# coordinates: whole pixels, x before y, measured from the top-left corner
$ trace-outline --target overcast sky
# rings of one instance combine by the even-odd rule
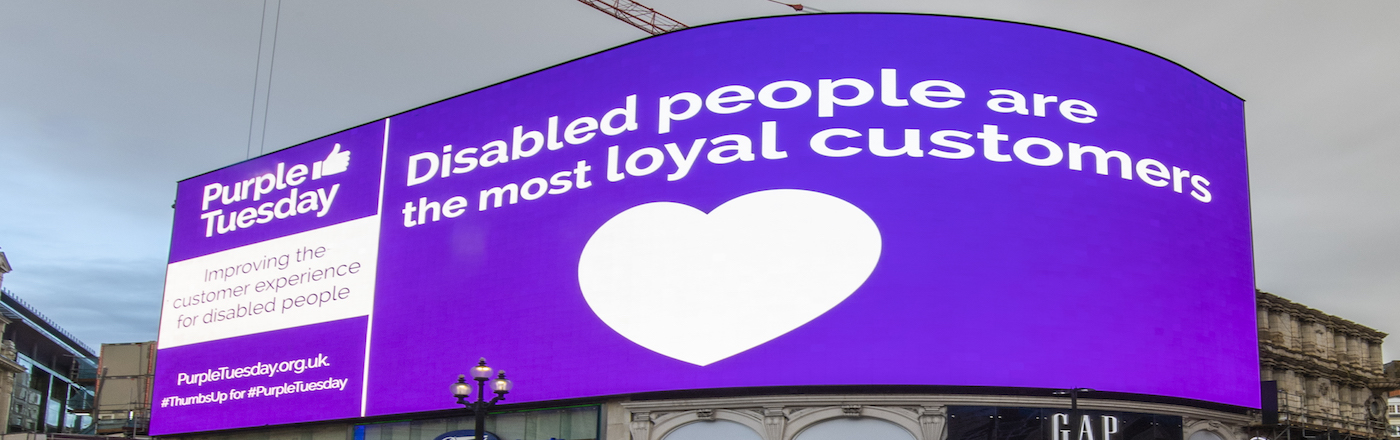
[[[176,181],[281,148],[647,36],[640,31],[573,0],[281,1],[272,53],[271,41],[261,41],[265,1],[0,1],[0,246],[15,269],[2,284],[88,344],[155,340]],[[1400,173],[1400,25],[1400,2],[1381,0],[1333,2],[1264,0],[1143,2],[1073,0],[859,1],[815,0],[806,4],[825,11],[885,11],[933,13],[1002,19],[1077,31],[1128,44],[1174,60],[1246,99],[1257,287],[1390,334],[1400,333]],[[649,0],[645,3],[688,25],[795,12],[766,0]],[[271,86],[255,87],[258,69],[271,67]],[[1390,340],[1385,359],[1400,359],[1400,340]],[[266,96],[266,116],[255,95]]]

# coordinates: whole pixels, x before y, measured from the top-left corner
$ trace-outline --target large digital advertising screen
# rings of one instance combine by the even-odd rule
[[[1056,29],[981,19],[907,14],[822,14],[720,23],[652,37],[353,128],[180,182],[160,330],[152,435],[451,409],[456,406],[447,386],[483,356],[518,384],[505,402],[533,402],[660,391],[771,386],[888,385],[1090,388],[1258,408],[1259,396],[1243,101],[1180,65],[1123,44]]]

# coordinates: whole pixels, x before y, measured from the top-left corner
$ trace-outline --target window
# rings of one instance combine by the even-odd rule
[[[863,418],[844,418],[834,419],[816,424],[800,432],[794,440],[849,440],[853,439],[868,440],[914,440],[914,436],[903,428],[893,423],[875,418],[861,417]]]
[[[714,421],[699,421],[686,424],[667,433],[663,440],[763,440],[760,435],[744,425],[735,422],[720,420]]]

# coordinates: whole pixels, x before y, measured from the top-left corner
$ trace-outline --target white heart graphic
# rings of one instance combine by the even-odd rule
[[[833,196],[811,191],[786,189],[755,192],[728,201],[707,214],[684,204],[665,202],[649,203],[633,207],[613,217],[596,231],[585,246],[579,261],[579,283],[586,302],[603,322],[634,343],[668,357],[703,366],[751,349],[806,324],[844,301],[870,276],[879,258],[882,245],[879,231],[872,219],[856,206]]]

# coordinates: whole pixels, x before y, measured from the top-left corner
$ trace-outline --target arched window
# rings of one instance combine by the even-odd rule
[[[1224,440],[1222,437],[1211,431],[1202,430],[1194,433],[1190,436],[1189,440]]]
[[[717,420],[715,421],[699,421],[686,424],[667,433],[663,440],[763,440],[760,435],[744,425],[729,421]]]
[[[849,440],[853,439],[870,440],[915,440],[914,436],[903,428],[893,423],[875,418],[862,417],[860,418],[837,418],[815,424],[799,433],[795,440]]]

